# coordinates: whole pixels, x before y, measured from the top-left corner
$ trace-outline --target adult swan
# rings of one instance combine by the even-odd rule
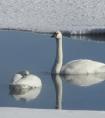
[[[55,63],[52,70],[52,73],[61,74],[92,74],[105,72],[105,64],[103,63],[98,62],[96,61],[85,59],[74,60],[70,62],[69,62],[66,64],[62,66],[63,62],[63,57],[62,42],[62,33],[59,31],[55,32],[52,36],[53,37],[55,37],[56,41],[56,56]]]

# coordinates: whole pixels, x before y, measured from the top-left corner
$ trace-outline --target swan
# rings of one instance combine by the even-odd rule
[[[101,73],[105,72],[105,64],[97,61],[85,59],[80,59],[71,61],[62,66],[63,62],[63,57],[62,42],[62,33],[59,31],[58,31],[54,33],[53,34],[51,37],[55,37],[56,41],[56,57],[54,65],[52,69],[52,73],[61,74],[90,74]]]
[[[43,86],[42,85],[42,83],[39,77],[33,74],[29,74],[31,73],[27,70],[23,70],[25,71],[21,71],[15,74],[10,84],[10,86],[16,86],[17,84],[17,87],[20,86],[25,89],[27,88],[27,89],[31,88],[35,88]]]

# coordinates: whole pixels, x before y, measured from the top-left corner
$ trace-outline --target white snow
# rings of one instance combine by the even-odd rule
[[[87,31],[87,30],[98,29],[104,29],[105,27],[105,0],[0,0],[0,29],[8,29],[29,30],[37,32],[50,32],[58,30],[67,31],[71,32],[75,34],[77,32],[81,33]]]
[[[35,118],[33,117],[38,118],[105,118],[105,111],[89,111],[73,110],[56,110],[40,109],[36,109],[20,108],[14,108],[0,107],[0,118]]]

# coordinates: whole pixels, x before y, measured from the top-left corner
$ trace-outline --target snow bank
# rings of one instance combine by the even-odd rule
[[[39,109],[41,110],[36,109],[32,109],[20,108],[9,108],[1,107],[0,110],[0,118],[34,118],[32,117],[41,118],[50,118],[48,117],[53,118],[105,118],[105,112],[103,111],[87,111],[71,110],[45,110]]]
[[[79,33],[80,34],[88,32],[95,29],[100,29],[105,32],[104,30],[105,26],[105,0],[0,0],[0,29],[9,29],[28,30],[38,32],[50,32],[58,30],[67,31],[72,33],[73,34]],[[100,30],[95,30],[96,33],[96,31],[98,32]]]

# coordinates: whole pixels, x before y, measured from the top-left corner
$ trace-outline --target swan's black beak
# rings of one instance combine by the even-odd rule
[[[54,32],[51,36],[51,38],[54,38],[55,37],[55,33]]]
[[[51,37],[53,38],[56,37],[57,33],[55,32],[54,32]]]

